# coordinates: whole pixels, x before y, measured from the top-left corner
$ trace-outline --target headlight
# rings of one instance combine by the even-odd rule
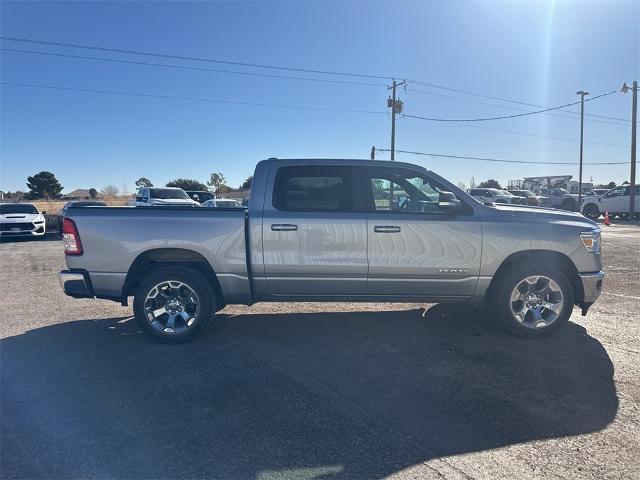
[[[580,234],[580,238],[583,244],[587,251],[591,253],[595,253],[599,254],[601,250],[601,237],[600,230],[589,232],[584,232]]]

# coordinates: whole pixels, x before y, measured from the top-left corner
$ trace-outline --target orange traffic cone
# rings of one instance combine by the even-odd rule
[[[605,211],[604,222],[603,222],[605,226],[610,226],[611,223],[610,220],[608,211]]]

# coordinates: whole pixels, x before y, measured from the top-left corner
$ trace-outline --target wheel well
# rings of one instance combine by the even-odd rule
[[[531,264],[535,265],[541,262],[547,262],[562,269],[570,283],[573,289],[575,303],[584,300],[584,293],[582,284],[577,270],[575,266],[568,256],[559,252],[543,250],[529,250],[512,254],[504,260],[492,278],[488,291],[490,293],[499,284],[500,278],[512,269],[523,264]]]
[[[161,248],[146,251],[138,256],[132,264],[128,272],[123,286],[121,303],[126,306],[128,296],[132,295],[145,277],[149,272],[158,268],[170,265],[188,266],[194,268],[204,275],[209,280],[217,295],[223,297],[222,291],[215,272],[208,261],[199,253],[192,250],[176,248]]]

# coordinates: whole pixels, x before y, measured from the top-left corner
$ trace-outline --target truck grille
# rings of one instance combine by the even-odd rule
[[[18,228],[22,231],[29,231],[34,229],[34,224],[30,222],[26,222],[22,223],[0,223],[0,231],[6,232],[10,232],[14,229]]]

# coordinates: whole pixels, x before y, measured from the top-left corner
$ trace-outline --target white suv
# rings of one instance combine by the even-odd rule
[[[474,188],[468,190],[468,193],[479,201],[489,203],[504,203],[506,204],[511,203],[510,196],[513,197],[513,195],[505,194],[500,190],[493,188]]]
[[[629,216],[630,210],[630,185],[621,185],[610,190],[603,195],[596,197],[592,196],[584,198],[581,207],[581,212],[586,216],[594,220],[598,219],[599,217],[607,212],[612,216],[616,215],[623,218]],[[636,185],[635,190],[635,210],[637,216],[640,211],[640,185]]]
[[[35,205],[31,204],[17,203],[0,204],[0,237],[5,238],[15,236],[45,237],[46,229],[46,223],[43,214],[39,212]]]
[[[200,203],[193,200],[188,195],[183,189],[174,187],[162,187],[158,188],[154,187],[148,188],[145,187],[140,189],[136,195],[135,206],[186,206],[199,207]]]

